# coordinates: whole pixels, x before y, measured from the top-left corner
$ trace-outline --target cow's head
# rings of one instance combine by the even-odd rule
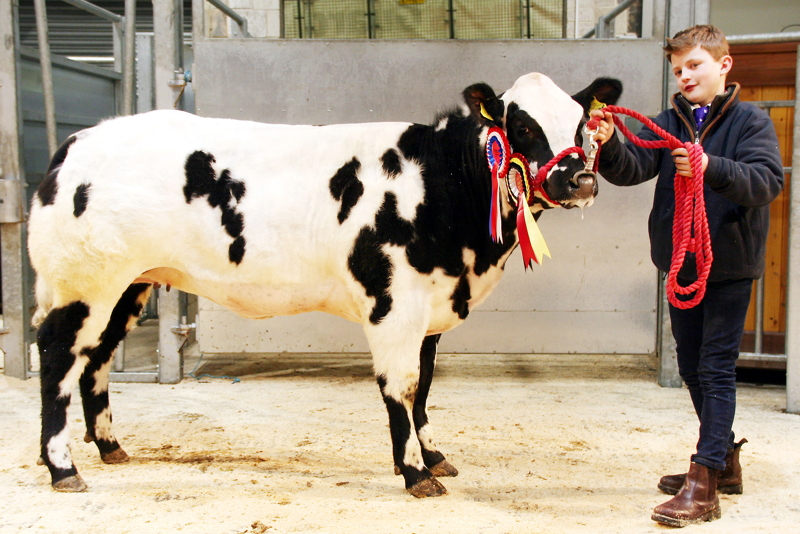
[[[622,83],[612,78],[598,78],[586,88],[572,97],[559,88],[546,76],[534,72],[519,78],[510,89],[498,97],[488,85],[481,83],[468,87],[464,92],[464,98],[473,116],[484,126],[499,126],[506,132],[512,151],[523,154],[530,162],[532,174],[568,147],[583,146],[582,128],[593,100],[609,105],[616,104],[622,91]],[[589,206],[597,194],[597,183],[594,173],[584,172],[584,161],[576,154],[570,154],[556,164],[550,171],[543,186],[549,199],[567,208]],[[536,202],[542,209],[555,206],[543,198],[538,198]]]

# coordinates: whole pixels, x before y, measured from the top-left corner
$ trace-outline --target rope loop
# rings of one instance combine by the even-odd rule
[[[612,113],[616,127],[632,142],[638,146],[651,149],[666,148],[672,151],[678,148],[683,148],[687,150],[693,177],[682,176],[676,172],[674,179],[675,203],[672,232],[673,250],[666,286],[668,300],[675,307],[681,309],[689,309],[701,302],[704,296],[713,260],[704,196],[704,179],[702,167],[703,148],[699,143],[683,142],[638,112],[617,106],[608,106],[602,109]],[[662,140],[644,140],[634,135],[615,114],[623,114],[634,118],[648,127]],[[686,259],[687,254],[693,254],[698,278],[688,286],[681,286],[678,281],[678,274]],[[693,295],[690,299],[679,299],[678,295],[686,296]]]

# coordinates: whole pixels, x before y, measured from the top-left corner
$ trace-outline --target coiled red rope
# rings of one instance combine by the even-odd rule
[[[685,148],[688,154],[693,177],[684,177],[676,172],[674,180],[675,200],[675,209],[672,228],[673,250],[666,286],[668,300],[675,308],[686,309],[696,306],[704,297],[713,258],[704,198],[704,183],[702,165],[703,148],[699,143],[683,142],[661,128],[648,118],[635,111],[617,106],[608,106],[602,109],[613,114],[625,114],[638,120],[664,139],[652,141],[643,140],[634,134],[614,115],[614,123],[629,140],[638,146],[646,148],[666,148],[671,151],[680,148]],[[688,253],[694,253],[698,279],[686,287],[679,285],[677,277]],[[586,127],[594,129],[599,120],[591,119]],[[693,298],[686,300],[679,300],[677,295],[689,295],[693,293]]]

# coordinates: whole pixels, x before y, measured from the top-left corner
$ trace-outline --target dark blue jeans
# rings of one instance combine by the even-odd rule
[[[732,429],[736,403],[736,365],[752,288],[753,279],[736,280],[708,283],[705,297],[695,308],[680,310],[669,304],[672,332],[677,344],[677,354],[680,375],[687,386],[696,412],[700,421],[699,438],[696,454],[692,456],[692,461],[714,469],[724,469],[727,450],[732,447],[734,437]],[[690,285],[685,281],[679,281],[683,286]]]

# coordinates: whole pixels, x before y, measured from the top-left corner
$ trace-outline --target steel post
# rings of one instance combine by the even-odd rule
[[[800,413],[800,282],[797,278],[800,274],[800,179],[797,183],[790,183],[790,197],[788,260],[786,315],[786,366],[787,370],[786,381],[787,403],[787,413]],[[795,89],[795,108],[793,137],[792,178],[800,177],[800,89],[800,45],[798,47]]]

